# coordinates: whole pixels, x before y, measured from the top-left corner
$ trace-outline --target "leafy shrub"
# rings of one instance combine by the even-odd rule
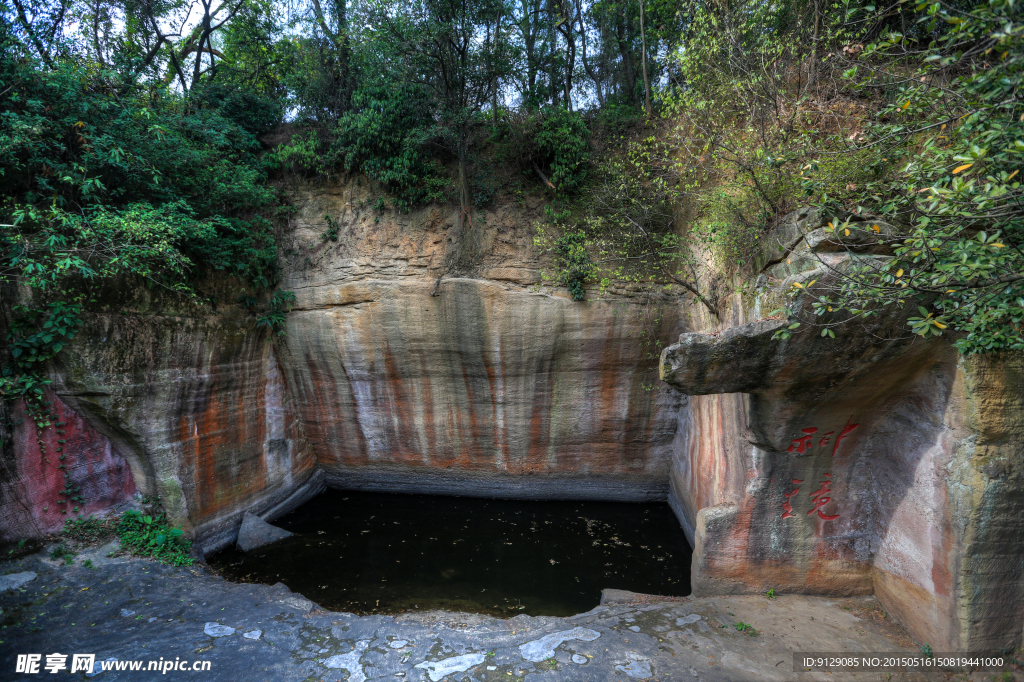
[[[286,313],[291,309],[292,304],[296,301],[296,297],[294,293],[290,291],[276,290],[267,305],[267,312],[257,318],[257,328],[267,328],[276,333],[280,336],[285,334],[284,326]]]
[[[155,517],[128,510],[122,517],[116,528],[116,532],[120,539],[121,548],[135,556],[152,557],[164,563],[177,566],[191,565],[193,561],[190,555],[191,542],[183,537],[183,532],[177,528],[171,528],[162,514]]]
[[[537,128],[536,142],[542,164],[550,169],[550,181],[559,191],[571,193],[579,189],[585,180],[589,156],[589,129],[580,113],[558,108],[549,108],[541,110]]]
[[[395,194],[398,206],[406,211],[416,204],[446,200],[450,183],[437,164],[424,152],[424,147],[435,133],[435,125],[431,112],[429,100],[420,88],[408,85],[402,87],[368,86],[353,94],[353,110],[342,116],[338,123],[332,153],[346,170],[359,172],[384,185]]]
[[[582,301],[585,297],[585,283],[594,274],[595,268],[587,250],[587,235],[582,229],[567,229],[555,242],[556,248],[560,258],[560,280],[569,290],[573,301]]]
[[[334,242],[338,242],[339,223],[329,215],[325,214],[324,217],[328,227],[326,231],[320,234],[320,238],[325,241],[329,240]]]
[[[282,120],[283,110],[279,101],[259,96],[248,91],[212,82],[201,89],[197,99],[254,136],[264,134],[273,128]]]

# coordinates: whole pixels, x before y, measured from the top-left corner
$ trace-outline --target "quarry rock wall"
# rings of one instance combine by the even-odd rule
[[[186,529],[207,552],[232,542],[243,512],[252,510],[269,514],[316,493],[315,457],[300,434],[277,353],[265,334],[254,333],[252,321],[241,311],[229,307],[204,315],[185,312],[175,315],[151,313],[141,307],[89,316],[74,346],[64,353],[54,375],[54,392],[104,436],[128,460],[134,483],[142,495],[159,499],[172,522]]]
[[[90,502],[89,512],[108,510],[132,495],[158,497],[173,523],[186,529],[202,551],[211,552],[233,542],[245,511],[271,520],[325,487],[510,497],[640,500],[665,499],[680,396],[657,380],[657,344],[670,342],[684,329],[677,299],[622,288],[581,303],[571,301],[561,287],[542,287],[543,258],[533,243],[533,221],[543,214],[538,198],[476,214],[463,226],[456,212],[435,207],[408,214],[372,209],[377,190],[357,180],[328,185],[297,183],[286,188],[295,210],[279,240],[281,289],[297,295],[282,336],[257,327],[255,314],[237,303],[239,284],[216,280],[198,285],[205,297],[220,304],[191,305],[143,287],[120,286],[100,297],[111,304],[87,316],[76,340],[62,352],[52,374],[54,395],[88,426],[92,451],[107,452],[123,492]],[[50,505],[46,523],[25,524],[40,516],[44,485],[33,478],[41,452],[26,424],[18,432],[0,511],[5,537],[37,536],[59,528],[60,512]]]
[[[1024,355],[961,357],[944,338],[923,340],[906,333],[904,311],[835,327],[835,340],[811,332],[775,339],[785,321],[768,317],[792,283],[823,277],[852,253],[885,257],[855,224],[851,242],[837,249],[814,210],[793,213],[767,239],[756,292],[724,298],[718,318],[672,294],[619,285],[574,303],[563,288],[544,281],[552,263],[532,240],[543,209],[539,197],[478,212],[467,221],[437,206],[406,214],[374,208],[374,187],[350,181],[285,186],[294,210],[279,238],[281,289],[296,294],[281,336],[258,327],[253,312],[235,303],[238,283],[210,283],[222,304],[189,305],[123,286],[105,308],[93,311],[52,370],[52,426],[39,429],[22,404],[6,404],[1,415],[0,540],[51,534],[71,515],[110,512],[142,496],[158,497],[171,519],[209,553],[233,542],[246,511],[268,520],[302,503],[325,487],[524,498],[668,500],[695,548],[692,572],[695,593],[794,592],[833,595],[875,594],[915,638],[940,652],[1015,647],[1022,641],[1024,587]]]
[[[785,255],[766,268],[755,300],[736,298],[721,322],[705,321],[705,333],[685,333],[662,354],[661,378],[689,396],[671,476],[674,500],[694,535],[693,583],[696,594],[794,592],[833,595],[875,594],[915,638],[939,651],[988,650],[1018,646],[1024,629],[1024,554],[1020,549],[1024,534],[1024,443],[1021,439],[1024,355],[1016,354],[963,358],[942,337],[926,340],[906,334],[904,310],[835,327],[835,339],[823,338],[814,327],[785,340],[774,338],[790,321],[759,317],[791,283],[830,276],[822,262],[840,268],[843,256],[829,250],[815,251],[823,221],[819,213],[794,213],[774,234]]]
[[[288,252],[313,254],[296,267],[286,267],[283,287],[298,296],[281,343],[283,363],[306,436],[332,486],[512,497],[544,497],[635,500],[665,499],[671,448],[676,433],[678,395],[657,382],[657,342],[667,343],[682,330],[679,304],[670,298],[620,290],[574,303],[561,287],[541,287],[541,259],[534,245],[531,207],[506,206],[475,217],[471,227],[459,228],[456,214],[433,209],[385,218],[367,206],[366,190],[352,184],[329,191],[298,193]],[[324,215],[331,215],[340,232],[338,242],[323,240]]]

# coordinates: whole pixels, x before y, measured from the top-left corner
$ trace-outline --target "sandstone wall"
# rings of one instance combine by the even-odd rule
[[[23,403],[14,404],[10,414],[12,444],[0,470],[0,542],[14,542],[26,537],[36,537],[59,531],[67,520],[78,516],[104,512],[132,499],[137,490],[128,462],[117,447],[51,391],[47,391],[50,413],[42,417],[51,427],[39,428]]]
[[[222,307],[219,313],[167,315],[148,313],[140,306],[135,312],[105,313],[89,317],[74,346],[60,357],[62,361],[54,375],[56,392],[114,444],[130,463],[136,485],[143,494],[159,497],[173,522],[192,532],[199,545],[208,551],[231,542],[244,510],[268,511],[279,505],[288,505],[312,493],[315,461],[294,418],[284,376],[272,343],[242,311]]]
[[[122,286],[99,297],[110,305],[89,315],[76,340],[63,351],[53,374],[55,395],[79,415],[90,438],[89,452],[109,453],[104,465],[125,481],[120,496],[97,498],[88,511],[109,509],[133,491],[159,497],[174,523],[187,529],[206,553],[232,542],[245,510],[270,518],[298,504],[325,486],[493,496],[637,500],[664,499],[681,397],[657,380],[657,344],[672,341],[683,329],[677,299],[624,288],[573,303],[561,287],[543,286],[544,257],[534,245],[534,221],[543,215],[539,198],[476,213],[465,227],[450,210],[434,207],[406,215],[372,209],[378,192],[355,180],[336,184],[294,184],[284,188],[296,211],[278,240],[283,289],[297,294],[282,337],[256,328],[253,314],[234,304],[241,286],[224,280],[204,281],[199,288],[220,305],[193,306],[142,287]],[[9,538],[53,531],[60,519],[39,522],[46,486],[32,481],[40,455],[31,432],[18,434],[16,465],[0,500],[0,523]],[[329,219],[338,229],[336,242],[326,237]]]
[[[726,322],[705,325],[712,334],[685,334],[662,355],[662,378],[691,396],[683,418],[688,425],[675,456],[671,481],[680,511],[695,528],[694,587],[697,593],[780,591],[838,595],[874,593],[919,642],[939,651],[989,650],[1018,644],[1024,629],[1020,595],[1024,584],[1024,555],[1019,550],[1024,528],[1024,486],[1019,476],[1024,444],[1016,434],[1023,424],[1020,355],[964,359],[944,340],[924,341],[905,332],[904,313],[836,328],[836,339],[822,339],[814,329],[784,341],[772,339],[783,320],[758,320],[760,309],[793,281],[822,278],[820,263],[809,250],[821,218],[806,212],[796,215],[773,236],[788,249],[776,267],[769,264],[757,300],[734,299]]]
[[[682,330],[678,307],[672,299],[619,290],[573,303],[561,287],[540,287],[542,261],[532,242],[538,205],[508,206],[475,215],[472,227],[461,229],[454,215],[435,208],[403,216],[370,210],[370,189],[351,184],[328,189],[295,189],[297,212],[286,250],[295,253],[282,286],[299,297],[282,344],[282,358],[308,440],[332,486],[515,497],[665,499],[671,446],[676,430],[678,396],[657,384],[654,339],[666,343]],[[323,240],[327,214],[340,225],[338,243]]]

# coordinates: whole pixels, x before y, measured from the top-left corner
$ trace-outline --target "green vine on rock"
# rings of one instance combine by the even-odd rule
[[[320,235],[320,238],[324,241],[329,240],[333,242],[338,242],[339,223],[329,215],[325,214],[324,218],[327,224],[327,230]]]
[[[8,400],[25,399],[30,415],[38,428],[43,429],[50,425],[48,420],[49,410],[44,401],[45,389],[52,381],[42,376],[41,367],[60,352],[68,341],[72,340],[81,324],[81,304],[55,301],[41,308],[33,308],[23,305],[16,305],[13,309],[14,315],[6,339],[11,361],[0,370],[0,397]]]
[[[573,301],[582,301],[585,297],[585,282],[594,275],[595,268],[586,248],[587,242],[587,235],[581,230],[566,230],[555,242],[556,248],[560,257],[561,265],[560,280],[569,290]]]
[[[280,336],[286,335],[285,326],[286,313],[290,311],[296,300],[295,294],[290,291],[276,290],[268,302],[265,314],[258,316],[256,324],[257,328],[266,328]]]

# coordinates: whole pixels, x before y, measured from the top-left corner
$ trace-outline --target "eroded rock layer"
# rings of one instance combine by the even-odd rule
[[[56,393],[125,459],[140,493],[159,497],[173,523],[185,527],[207,553],[233,542],[244,511],[270,519],[330,484],[337,487],[492,496],[636,500],[665,499],[680,396],[657,381],[657,349],[683,331],[676,298],[620,288],[582,303],[571,301],[561,287],[542,287],[543,258],[532,242],[541,202],[501,207],[460,224],[458,215],[435,207],[406,215],[373,210],[374,189],[353,182],[327,186],[298,184],[287,188],[297,210],[280,238],[282,289],[296,293],[282,336],[257,327],[254,313],[235,304],[240,284],[217,280],[199,285],[206,299],[222,303],[199,307],[145,290],[109,291],[110,309],[89,316],[77,339],[62,354],[54,376]],[[28,435],[18,445],[30,462],[39,457]],[[338,229],[336,242],[327,236],[329,222]]]
[[[945,339],[923,340],[905,333],[904,312],[836,328],[836,339],[823,338],[813,329],[783,341],[774,334],[789,322],[759,319],[737,298],[729,324],[709,334],[686,333],[662,354],[662,379],[693,397],[681,415],[681,439],[672,472],[673,496],[686,525],[692,524],[695,543],[693,579],[696,594],[779,591],[842,595],[874,593],[915,637],[939,650],[980,650],[1016,646],[1021,640],[1024,618],[1019,606],[1024,598],[1024,501],[1022,415],[1024,355],[961,358]],[[758,296],[766,300],[795,279],[810,280],[828,275],[814,251],[822,245],[818,214],[803,212],[779,229],[775,239],[789,251],[767,271],[768,280]],[[840,267],[843,256],[830,247],[823,252],[832,267]]]
[[[173,522],[193,532],[200,545],[209,550],[232,542],[244,510],[264,512],[299,494],[314,472],[315,461],[296,428],[283,374],[273,347],[264,334],[254,333],[252,323],[238,311],[229,309],[208,317],[191,315],[165,316],[140,313],[103,314],[88,321],[72,351],[64,354],[56,391],[123,452],[131,466],[136,484],[145,495],[158,496]]]
[[[514,497],[565,497],[660,500],[666,496],[668,463],[676,426],[676,396],[657,385],[652,350],[681,331],[680,312],[671,299],[616,293],[580,303],[571,301],[560,288],[539,289],[541,261],[532,243],[531,207],[506,207],[475,217],[472,227],[459,227],[457,219],[436,209],[385,219],[367,207],[367,191],[351,184],[332,191],[296,190],[298,211],[289,237],[292,251],[311,253],[307,266],[287,268],[284,286],[298,296],[282,345],[282,359],[307,438],[332,486]],[[322,239],[327,214],[340,229],[337,244]]]
[[[644,384],[644,359],[635,352],[641,341],[636,311],[615,302],[576,304],[561,298],[507,288],[489,281],[462,278],[446,280],[442,296],[430,297],[431,281],[397,283],[379,280],[339,286],[333,291],[341,303],[313,308],[309,293],[299,301],[303,308],[289,316],[286,363],[306,435],[334,484],[516,496],[524,494],[592,497],[604,494],[620,499],[664,498],[671,442],[677,425],[666,392]],[[350,296],[360,303],[343,303]]]

